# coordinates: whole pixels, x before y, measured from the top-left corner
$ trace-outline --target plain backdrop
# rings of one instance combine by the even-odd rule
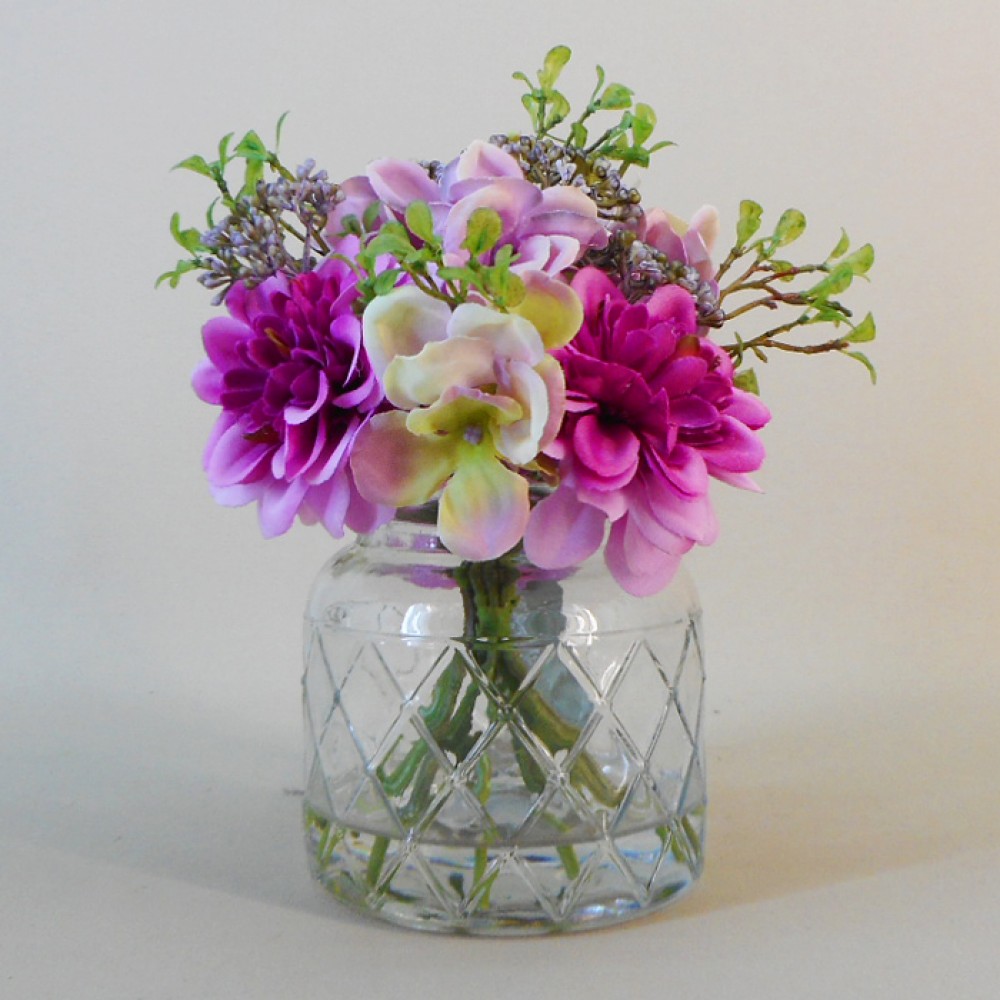
[[[339,2],[3,2],[0,6],[0,539],[0,996],[10,999],[452,997],[995,997],[1000,886],[1000,569],[997,272],[1000,7],[980,0],[696,2]],[[174,209],[195,225],[210,196],[208,181],[168,169],[185,155],[210,152],[225,131],[269,130],[288,109],[283,149],[292,162],[312,155],[337,180],[381,156],[448,159],[474,138],[525,126],[512,70],[534,71],[547,48],[562,41],[575,50],[564,82],[583,101],[596,62],[658,110],[661,135],[676,141],[643,180],[644,201],[684,216],[711,201],[731,233],[740,198],[804,210],[810,225],[800,253],[823,256],[844,228],[879,253],[871,284],[851,289],[853,305],[877,316],[877,388],[847,359],[780,357],[758,373],[773,415],[761,496],[717,489],[722,539],[689,559],[705,604],[709,659],[710,844],[707,873],[697,891],[669,912],[620,930],[541,941],[466,941],[397,932],[349,917],[309,883],[298,838],[300,615],[309,580],[338,544],[315,527],[264,543],[253,511],[215,508],[202,477],[199,456],[214,414],[189,389],[211,298],[198,284],[154,291],[153,279],[177,258],[166,224]]]

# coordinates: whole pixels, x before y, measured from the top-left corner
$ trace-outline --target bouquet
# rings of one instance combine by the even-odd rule
[[[642,597],[666,587],[689,548],[713,542],[718,530],[708,491],[710,478],[748,490],[765,454],[757,433],[770,420],[750,360],[765,362],[774,351],[802,354],[838,353],[875,369],[857,346],[876,336],[871,314],[857,321],[837,297],[873,266],[871,245],[852,251],[846,232],[820,263],[798,264],[785,251],[806,229],[804,214],[789,208],[767,232],[758,203],[741,202],[733,246],[714,264],[721,223],[715,208],[703,207],[687,222],[644,202],[634,176],[670,141],[653,141],[655,111],[598,67],[594,92],[576,117],[557,83],[571,51],[561,45],[548,52],[535,80],[517,72],[531,128],[476,140],[448,161],[377,159],[364,173],[335,184],[310,159],[292,171],[279,157],[281,124],[272,149],[254,132],[222,139],[215,160],[192,155],[177,166],[209,178],[218,189],[205,230],[182,227],[175,213],[170,230],[187,254],[161,282],[195,273],[226,310],[203,327],[206,357],[193,376],[195,392],[220,411],[203,456],[214,499],[227,506],[257,502],[263,535],[280,536],[298,519],[321,524],[333,535],[372,531],[400,509],[437,500],[437,531],[445,547],[469,562],[495,561],[519,546],[534,565],[551,571],[573,566],[602,548],[608,567],[623,590]],[[760,333],[739,334],[735,323],[752,313],[781,319]],[[834,327],[827,339],[795,339],[819,326]]]
[[[608,922],[671,899],[701,871],[704,800],[700,761],[701,670],[694,609],[687,605],[674,622],[643,604],[648,635],[591,616],[594,630],[581,637],[564,631],[564,589],[577,566],[600,551],[618,588],[643,598],[667,588],[686,552],[717,537],[709,479],[750,490],[765,455],[758,433],[770,420],[751,362],[778,352],[844,355],[875,371],[858,346],[876,336],[871,314],[857,322],[838,297],[874,264],[870,244],[852,251],[846,233],[819,263],[793,263],[785,252],[806,230],[803,213],[789,208],[766,230],[758,203],[741,202],[734,242],[715,264],[721,222],[714,208],[700,208],[688,222],[644,203],[635,177],[669,141],[653,141],[656,113],[598,67],[596,87],[577,116],[557,85],[571,52],[562,45],[549,51],[534,81],[517,72],[531,128],[475,140],[448,160],[377,159],[360,175],[335,183],[309,159],[292,171],[279,157],[281,119],[272,149],[254,132],[222,138],[215,160],[192,155],[177,166],[208,177],[219,190],[204,230],[170,225],[186,255],[161,282],[196,272],[226,310],[203,327],[206,357],[193,376],[195,392],[220,411],[203,456],[213,495],[224,506],[257,503],[264,536],[280,536],[298,519],[331,532],[372,532],[404,509],[454,555],[423,586],[461,595],[462,632],[428,635],[400,625],[393,634],[362,628],[333,634],[338,616],[369,607],[354,592],[307,615],[306,717],[310,735],[304,814],[314,873],[343,900],[401,922],[487,930]],[[393,674],[394,657],[434,665],[404,691]],[[387,670],[403,704],[371,706]],[[678,666],[656,645],[675,633],[684,637]],[[761,332],[736,332],[750,314],[772,317]],[[526,622],[554,622],[552,634],[533,634]],[[637,713],[648,721],[641,736],[624,724]],[[628,693],[623,677],[634,663],[641,678]],[[418,571],[396,567],[390,571],[416,583]]]

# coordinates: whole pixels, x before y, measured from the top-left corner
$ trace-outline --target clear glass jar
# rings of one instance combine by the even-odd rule
[[[339,553],[323,567],[311,591],[305,620],[306,839],[312,873],[343,903],[393,922],[415,928],[486,934],[528,934],[608,925],[663,907],[691,884],[702,870],[706,798],[701,728],[704,679],[699,604],[684,570],[662,594],[642,599],[628,596],[612,579],[599,556],[561,574],[534,568],[517,550],[493,562],[464,563],[442,546],[435,532],[435,509],[430,506],[407,512]]]

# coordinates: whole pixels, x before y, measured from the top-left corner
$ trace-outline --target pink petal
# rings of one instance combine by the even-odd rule
[[[694,334],[697,328],[697,313],[695,301],[690,292],[676,285],[666,285],[657,289],[648,300],[647,305],[648,314],[653,321],[666,322],[680,332]]]
[[[765,454],[764,446],[754,432],[739,421],[723,414],[720,421],[722,433],[720,439],[712,444],[699,446],[698,450],[704,459],[711,473],[719,470],[726,472],[753,472],[760,468],[764,460]]]
[[[605,560],[613,576],[622,588],[634,596],[643,597],[657,593],[669,584],[678,570],[683,554],[692,545],[688,540],[677,539],[678,544],[670,549],[661,549],[651,543],[628,518],[624,518],[613,525],[605,551]]]
[[[585,314],[589,317],[595,316],[601,304],[605,299],[610,298],[614,301],[624,301],[623,295],[610,279],[605,272],[593,267],[584,267],[574,276],[571,286],[582,302]]]
[[[512,548],[522,539],[529,519],[530,509],[527,481],[481,449],[475,455],[466,457],[446,485],[440,499],[438,525],[440,538],[447,548],[464,559],[477,561],[497,558]]]
[[[588,468],[603,478],[613,478],[636,468],[640,446],[639,440],[626,425],[603,420],[591,412],[579,418],[573,431],[573,446],[578,459]]]
[[[223,382],[222,374],[211,361],[206,360],[201,362],[195,370],[192,376],[192,385],[196,394],[202,401],[215,405],[220,405]]]
[[[251,336],[251,332],[245,324],[235,319],[225,316],[219,316],[208,321],[203,328],[202,337],[206,353],[211,361],[222,373],[243,363],[238,353],[238,347]]]
[[[732,400],[725,408],[725,414],[739,421],[754,430],[760,429],[770,421],[771,414],[767,406],[755,394],[735,388],[732,391]]]
[[[479,140],[474,140],[458,159],[455,169],[455,179],[460,181],[470,179],[508,177],[522,179],[523,174],[517,160],[507,152],[492,144]]]
[[[271,538],[286,533],[291,526],[302,502],[308,487],[304,481],[300,479],[288,483],[276,481],[267,484],[260,498],[258,512],[261,531],[265,538]]]
[[[594,553],[603,541],[606,521],[603,512],[578,500],[572,488],[563,486],[537,504],[531,513],[524,536],[525,553],[531,562],[543,569],[557,569],[577,565]]]
[[[440,188],[428,175],[425,169],[415,162],[395,159],[380,159],[370,164],[367,170],[367,176],[377,197],[394,209],[401,210],[413,201],[420,200],[428,202],[440,199]]]
[[[206,470],[210,479],[215,485],[230,486],[250,478],[262,463],[266,461],[273,449],[273,445],[250,442],[245,437],[239,424],[234,424],[221,435],[208,457]]]

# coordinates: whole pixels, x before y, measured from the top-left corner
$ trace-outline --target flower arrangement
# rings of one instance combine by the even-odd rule
[[[692,545],[712,543],[718,530],[708,491],[710,478],[750,490],[765,453],[757,433],[771,419],[749,359],[767,360],[770,352],[838,353],[874,368],[856,346],[876,336],[871,314],[857,322],[837,297],[873,265],[871,245],[852,251],[846,233],[818,264],[794,264],[783,255],[807,226],[803,213],[789,208],[763,236],[761,206],[741,202],[734,243],[717,266],[712,259],[721,224],[714,208],[701,208],[688,223],[645,203],[630,176],[670,142],[650,142],[657,122],[653,109],[597,69],[597,86],[577,117],[557,84],[571,52],[561,45],[548,52],[535,80],[517,72],[532,128],[476,141],[448,162],[377,159],[363,174],[335,184],[309,160],[293,172],[279,159],[280,120],[273,151],[253,132],[221,140],[215,160],[192,155],[177,166],[209,177],[219,190],[204,232],[171,219],[171,232],[187,254],[161,282],[196,272],[226,311],[204,325],[205,358],[192,379],[199,398],[221,409],[203,458],[214,498],[224,506],[257,502],[264,536],[281,535],[295,522],[322,523],[333,536],[373,530],[400,509],[438,499],[437,529],[443,545],[470,563],[497,559],[518,546],[542,570],[570,568],[600,549],[614,578],[629,594],[649,595],[665,587]],[[756,310],[789,317],[754,336],[721,335]],[[818,324],[835,327],[827,340],[796,341]]]

